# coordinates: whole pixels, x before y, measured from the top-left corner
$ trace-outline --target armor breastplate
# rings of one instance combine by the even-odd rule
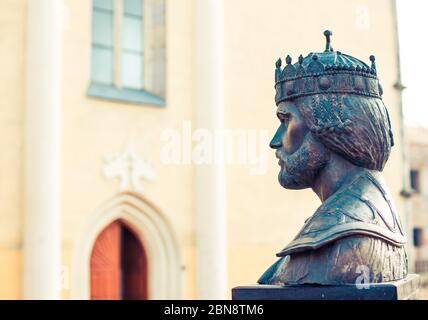
[[[306,222],[298,234],[277,256],[282,257],[293,253],[316,249],[341,238],[353,235],[366,235],[381,239],[401,248],[407,242],[392,200],[380,174],[376,171],[369,171],[365,170],[348,178],[336,192],[326,200]]]

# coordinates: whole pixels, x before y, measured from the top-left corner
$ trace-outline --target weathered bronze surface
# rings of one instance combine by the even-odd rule
[[[287,56],[285,68],[281,69],[281,60],[277,61],[275,70],[277,115],[281,123],[270,145],[276,152],[280,167],[279,182],[285,189],[299,189],[312,188],[323,203],[307,221],[296,237],[277,255],[279,259],[259,279],[259,284],[316,284],[331,285],[354,284],[360,281],[375,283],[395,281],[407,277],[407,255],[404,247],[406,240],[390,193],[381,174],[390,154],[394,141],[388,112],[382,100],[382,89],[378,80],[374,55],[370,56],[371,66],[353,57],[334,50],[331,46],[331,32],[326,30],[326,48],[324,52],[310,54],[306,57],[300,56],[297,64],[292,64],[291,57]]]

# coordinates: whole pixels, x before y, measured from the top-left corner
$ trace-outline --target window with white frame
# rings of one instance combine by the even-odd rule
[[[100,97],[146,103],[162,104],[165,96],[165,0],[93,0],[92,29],[91,72],[91,84],[88,94]]]

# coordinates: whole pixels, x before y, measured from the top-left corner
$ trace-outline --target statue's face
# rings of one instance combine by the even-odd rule
[[[275,135],[270,143],[270,147],[276,150],[276,156],[279,160],[279,164],[281,168],[278,177],[279,182],[284,188],[291,189],[304,189],[312,186],[317,176],[327,163],[330,157],[330,151],[324,147],[324,145],[315,138],[305,123],[303,118],[297,106],[293,102],[287,101],[279,104],[277,111],[277,115],[281,123]]]

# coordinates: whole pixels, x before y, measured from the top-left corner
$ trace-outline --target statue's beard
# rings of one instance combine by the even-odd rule
[[[329,161],[330,157],[330,151],[320,142],[315,139],[311,133],[308,133],[299,149],[290,155],[286,153],[283,148],[277,150],[277,156],[280,160],[281,169],[278,176],[279,183],[285,188],[290,189],[302,189],[311,187],[319,174]]]

